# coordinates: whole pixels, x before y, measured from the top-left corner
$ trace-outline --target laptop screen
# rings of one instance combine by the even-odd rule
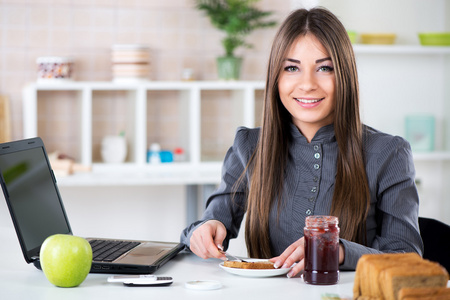
[[[0,154],[0,169],[2,176],[2,187],[6,186],[6,191],[8,206],[18,234],[21,242],[26,249],[25,253],[27,261],[32,256],[37,256],[41,245],[46,238],[52,234],[61,233],[71,234],[71,230],[64,211],[57,188],[54,182],[54,177],[48,165],[43,146],[31,147],[25,150],[2,147]]]

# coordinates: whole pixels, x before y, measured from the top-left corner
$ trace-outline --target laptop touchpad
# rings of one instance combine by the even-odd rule
[[[163,256],[167,253],[172,249],[169,247],[161,247],[161,244],[155,243],[156,244],[150,243],[145,243],[135,248],[123,257],[113,262],[117,263],[121,263],[142,264],[152,264]]]
[[[143,255],[148,256],[155,256],[160,254],[161,253],[166,252],[166,250],[154,245],[148,244],[143,244],[133,250],[128,254],[130,254],[134,256],[139,256]]]

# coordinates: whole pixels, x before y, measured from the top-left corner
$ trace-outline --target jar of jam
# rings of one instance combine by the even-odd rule
[[[305,255],[304,260],[305,264],[303,278],[306,283],[319,285],[334,284],[338,282],[339,278],[339,235],[338,218],[333,216],[310,216],[306,218],[304,232],[304,243]]]

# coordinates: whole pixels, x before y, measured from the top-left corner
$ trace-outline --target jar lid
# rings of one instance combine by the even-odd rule
[[[305,221],[305,225],[309,227],[319,227],[333,225],[338,225],[338,218],[334,216],[315,215],[306,217]]]
[[[177,154],[183,154],[184,152],[183,148],[179,147],[178,147],[174,149],[174,153]]]
[[[156,143],[152,143],[149,148],[151,150],[149,151],[158,152],[161,150],[160,144]]]
[[[44,57],[39,57],[36,59],[36,63],[66,63],[73,62],[73,60],[71,57],[53,56],[46,56]]]
[[[185,287],[189,289],[202,290],[212,290],[219,289],[223,286],[222,285],[220,282],[212,280],[193,280],[195,281],[190,281],[185,283]]]

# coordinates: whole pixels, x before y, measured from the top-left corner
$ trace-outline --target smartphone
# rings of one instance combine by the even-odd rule
[[[169,285],[173,283],[173,278],[166,276],[144,275],[117,275],[108,277],[107,282],[121,282],[127,286],[165,286]]]

